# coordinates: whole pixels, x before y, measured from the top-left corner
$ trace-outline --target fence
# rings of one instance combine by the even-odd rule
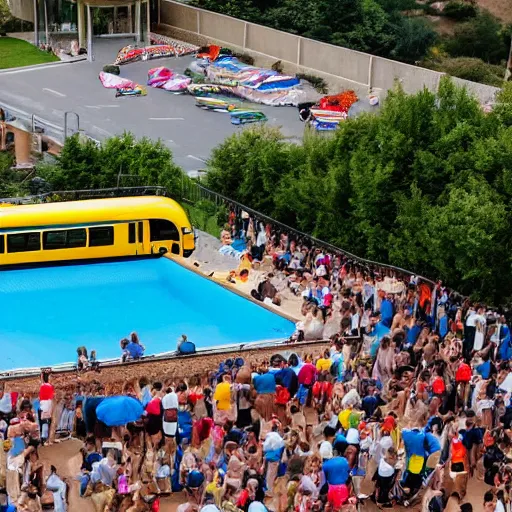
[[[219,207],[223,206],[245,211],[255,219],[270,224],[281,232],[285,232],[293,238],[305,242],[310,246],[321,248],[335,255],[341,255],[355,262],[373,269],[379,269],[381,273],[385,273],[410,277],[414,276],[433,285],[434,281],[402,268],[387,264],[380,263],[357,256],[341,248],[295,229],[249,207],[211,190],[193,180],[185,179],[182,182],[181,199],[186,202],[195,204],[203,200],[210,201]],[[0,199],[0,203],[28,204],[32,203],[79,200],[114,197],[150,195],[174,197],[166,188],[158,186],[138,186],[136,187],[119,187],[91,190],[54,191],[47,193],[25,197]]]
[[[184,182],[182,193],[183,200],[192,203],[196,203],[202,200],[208,200],[214,203],[218,206],[223,205],[229,208],[236,208],[247,212],[255,219],[272,225],[274,228],[286,233],[296,240],[301,240],[305,242],[310,246],[321,248],[335,255],[341,255],[355,262],[372,269],[378,269],[381,274],[391,274],[411,277],[414,276],[433,285],[434,281],[407,270],[392,265],[375,262],[355,255],[345,250],[291,227],[233,200],[209,189],[194,181]]]
[[[426,87],[433,91],[437,90],[442,73],[316,41],[234,18],[190,6],[171,0],[161,0],[158,21],[160,26],[159,31],[166,31],[172,36],[197,44],[217,43],[258,57],[262,65],[268,66],[277,60],[281,60],[287,73],[310,73],[324,78],[333,92],[343,88],[351,88],[363,95],[372,89],[380,89],[386,91],[393,87],[395,80],[399,81],[407,93],[414,93]],[[492,100],[499,89],[465,80],[457,79],[458,84],[466,87],[484,103]]]
[[[4,112],[6,121],[20,120],[29,125],[33,134],[44,134],[62,145],[68,136],[80,132],[80,124],[79,115],[74,112],[68,111],[63,113],[62,121],[62,125],[53,123],[39,116],[27,112],[0,101],[0,110]],[[84,134],[91,140],[99,144],[97,140]]]

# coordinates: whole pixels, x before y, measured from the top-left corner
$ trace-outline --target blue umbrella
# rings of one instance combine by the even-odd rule
[[[96,410],[96,414],[97,418],[108,426],[122,426],[139,419],[143,413],[143,407],[141,403],[134,398],[127,396],[114,396],[105,398],[98,406]]]

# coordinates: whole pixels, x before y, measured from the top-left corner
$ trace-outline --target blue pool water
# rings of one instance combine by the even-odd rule
[[[98,359],[120,356],[119,340],[136,330],[148,354],[175,350],[178,337],[184,333],[199,347],[282,338],[290,335],[294,329],[293,323],[197,274],[166,258],[160,258],[4,271],[0,272],[0,370],[26,367],[52,365],[76,360],[76,347],[84,345],[90,350],[96,349]]]

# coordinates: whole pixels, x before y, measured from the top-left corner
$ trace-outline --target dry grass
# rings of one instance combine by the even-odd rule
[[[457,22],[455,20],[442,16],[434,16],[428,15],[424,17],[431,22],[433,27],[437,33],[443,36],[453,36],[455,28],[457,26]]]
[[[480,8],[489,10],[493,14],[500,19],[506,23],[512,23],[512,0],[476,0]]]

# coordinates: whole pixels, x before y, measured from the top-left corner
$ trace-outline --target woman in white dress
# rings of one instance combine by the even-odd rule
[[[173,388],[168,387],[165,395],[162,399],[163,419],[163,430],[165,438],[166,451],[170,454],[173,454],[175,445],[174,440],[178,427],[178,398]]]

